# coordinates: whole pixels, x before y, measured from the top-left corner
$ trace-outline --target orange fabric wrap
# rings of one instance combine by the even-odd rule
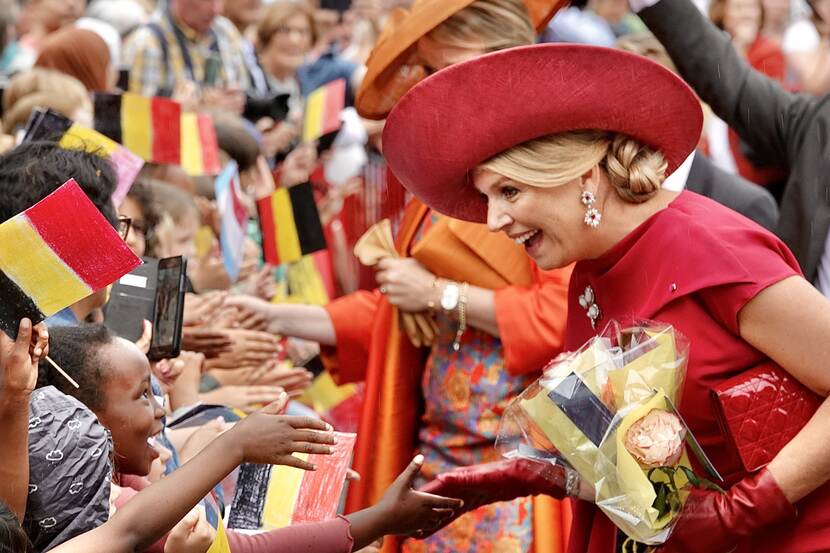
[[[477,224],[441,217],[429,229],[425,236],[411,248],[411,256],[438,276],[484,288],[493,290],[512,285],[529,285],[533,280],[532,263],[522,249],[502,233],[491,233],[483,224]]]
[[[322,347],[321,351],[326,368],[338,384],[352,383],[365,380],[371,346],[372,328],[383,296],[378,292],[359,291],[334,300],[324,307],[331,318],[335,331],[337,347]]]
[[[429,349],[414,347],[400,327],[398,312],[378,291],[357,293],[331,302],[326,308],[334,323],[338,347],[334,350],[326,348],[328,365],[338,382],[349,382],[365,374],[365,401],[358,430],[353,466],[361,475],[361,481],[351,482],[345,512],[353,512],[375,504],[414,455],[422,402],[421,379]],[[504,294],[505,302],[522,306],[506,307],[507,316],[520,325],[508,339],[517,341],[516,351],[543,336],[542,345],[533,344],[534,355],[548,359],[561,349],[561,329],[555,325],[564,323],[566,313],[553,298],[559,292],[563,306],[568,275],[537,274],[520,249],[517,257],[515,245],[506,238],[487,234],[484,226],[451,221],[446,224],[439,220],[436,225],[441,225],[433,236],[435,225],[426,233],[440,245],[442,238],[452,237],[450,251],[461,252],[470,259],[476,256],[481,273],[476,278],[500,283],[502,288],[514,281],[530,284],[539,277],[545,298],[531,299],[537,287],[519,288]],[[418,231],[430,209],[414,199],[407,206],[396,244],[397,251],[403,256],[426,252],[428,259],[419,259],[430,271],[443,276],[454,266],[459,266],[458,257],[447,258],[437,249],[412,246]],[[535,531],[539,531],[537,552],[559,553],[564,534],[560,504],[550,499],[541,501],[539,514],[534,517]],[[400,538],[388,536],[382,549],[386,553],[399,553]],[[546,311],[557,323],[545,323],[542,331],[529,329]],[[530,321],[518,313],[530,306],[538,310]],[[519,332],[533,332],[534,339],[519,338]]]
[[[504,352],[505,365],[508,371],[514,375],[537,371],[562,351],[567,311],[567,292],[572,266],[551,271],[542,271],[533,264],[534,282],[533,286],[524,287],[514,286],[502,288],[495,291],[496,318]]]

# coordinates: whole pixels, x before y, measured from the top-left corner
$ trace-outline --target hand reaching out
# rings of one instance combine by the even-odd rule
[[[322,454],[330,454],[334,451],[330,446],[336,443],[331,426],[321,420],[308,417],[294,417],[278,415],[284,407],[288,396],[284,395],[281,399],[272,403],[265,408],[243,419],[228,434],[232,433],[239,440],[244,461],[251,463],[286,465],[306,470],[316,470],[311,462],[292,456],[293,453]]]
[[[211,376],[225,386],[277,386],[281,388],[292,397],[299,397],[310,386],[313,380],[313,373],[301,367],[291,367],[284,363],[275,362],[271,361],[255,366],[241,368],[229,371],[216,370],[211,372]]]
[[[421,468],[424,459],[422,455],[418,455],[387,490],[377,505],[379,511],[387,513],[389,525],[386,534],[403,535],[413,537],[422,537],[440,527],[447,521],[453,518],[455,512],[463,507],[463,500],[445,497],[414,490],[412,485]]]
[[[223,386],[207,392],[201,393],[199,397],[203,403],[208,404],[222,405],[239,409],[246,413],[252,413],[277,399],[286,392],[280,386],[239,386]]]
[[[182,334],[182,348],[191,351],[202,353],[208,358],[215,358],[223,353],[231,350],[232,344],[231,338],[226,330],[215,330],[210,328],[200,327],[192,327],[184,326]]]
[[[227,294],[226,292],[216,291],[199,295],[188,293],[185,297],[183,326],[190,326],[201,325],[210,323],[214,316],[223,305]]]

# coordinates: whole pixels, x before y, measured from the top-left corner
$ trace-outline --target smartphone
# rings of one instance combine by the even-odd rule
[[[155,360],[178,357],[181,349],[182,331],[186,282],[186,259],[181,256],[159,259],[153,319],[153,334],[148,355],[148,359]]]
[[[214,87],[217,83],[222,62],[218,55],[212,54],[205,60],[204,79],[204,85],[207,87]]]
[[[157,282],[158,260],[153,258],[145,257],[143,263],[121,278],[112,285],[109,301],[104,308],[104,321],[106,326],[117,335],[132,342],[138,341],[143,332],[143,320],[153,321]]]

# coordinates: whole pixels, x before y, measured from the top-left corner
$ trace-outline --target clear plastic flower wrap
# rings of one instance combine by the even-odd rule
[[[582,482],[583,499],[590,499],[632,540],[651,545],[663,543],[668,537],[692,485],[712,485],[692,472],[685,443],[693,444],[692,449],[714,477],[718,477],[674,407],[683,388],[689,342],[671,326],[653,321],[637,321],[626,325],[612,320],[601,333],[574,352],[562,354],[545,366],[543,375],[509,405],[502,418],[497,445],[505,456],[543,459],[577,473]],[[592,497],[584,497],[585,489],[593,487]]]

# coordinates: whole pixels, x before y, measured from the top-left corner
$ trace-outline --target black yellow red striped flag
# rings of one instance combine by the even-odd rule
[[[326,248],[326,243],[311,184],[307,183],[287,188],[280,188],[270,196],[257,201],[257,206],[262,234],[264,259],[268,264],[276,265],[297,261],[303,256]]]

